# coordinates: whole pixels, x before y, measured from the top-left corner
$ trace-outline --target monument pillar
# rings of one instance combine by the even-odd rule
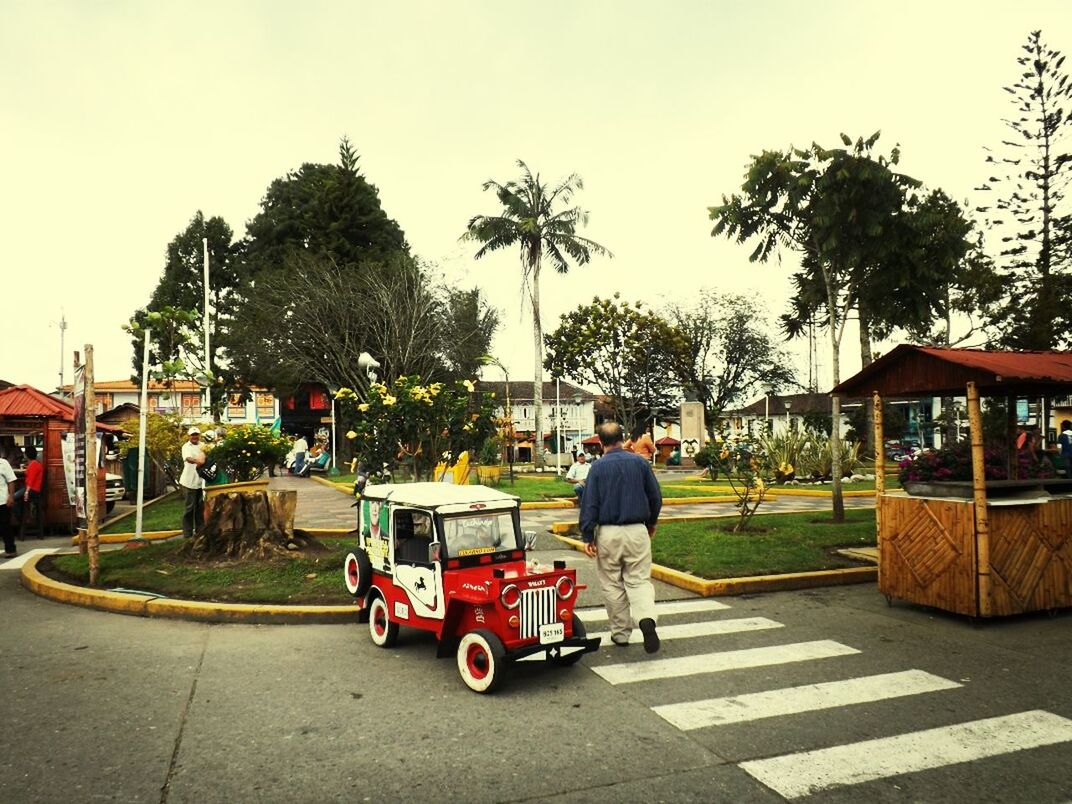
[[[680,413],[681,429],[681,466],[692,468],[696,466],[693,456],[704,447],[706,436],[704,417],[704,407],[701,402],[691,401],[682,402]]]

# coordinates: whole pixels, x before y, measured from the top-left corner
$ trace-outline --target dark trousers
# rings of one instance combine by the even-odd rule
[[[185,507],[182,522],[183,536],[190,539],[200,528],[203,523],[203,507],[202,503],[203,491],[199,489],[193,489],[185,488]]]
[[[10,509],[8,504],[0,505],[0,535],[2,535],[5,553],[14,554],[16,551],[16,547],[14,533],[10,524]]]

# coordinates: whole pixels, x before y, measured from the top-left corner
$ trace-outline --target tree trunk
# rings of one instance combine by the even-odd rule
[[[539,290],[539,259],[531,266],[532,286],[531,296],[533,313],[534,353],[534,381],[533,388],[534,410],[534,421],[533,454],[534,468],[538,471],[542,470],[543,464],[543,425],[542,406],[543,350]]]
[[[251,492],[232,492],[214,496],[207,501],[204,524],[182,550],[186,555],[198,558],[268,559],[302,549],[312,542],[311,537],[293,528],[296,499],[296,491],[255,491]]]
[[[832,475],[832,518],[835,523],[844,522],[844,505],[842,493],[840,419],[840,398],[835,393],[832,397],[831,447]],[[834,388],[840,383],[839,373],[840,367],[836,309],[836,296],[828,282],[828,298],[829,324],[832,352],[832,378]]]
[[[873,362],[870,335],[870,323],[861,309],[859,315],[859,337],[861,357],[861,367],[865,368]],[[864,436],[865,440],[865,454],[872,457],[876,455],[876,448],[874,432],[874,412],[872,406],[865,404],[866,414],[866,424]]]

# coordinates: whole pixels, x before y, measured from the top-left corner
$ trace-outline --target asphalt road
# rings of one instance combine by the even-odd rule
[[[1072,614],[1027,616],[980,625],[903,604],[888,607],[873,585],[700,602],[700,610],[672,612],[695,598],[662,602],[663,651],[651,658],[638,646],[604,648],[572,668],[518,667],[497,694],[479,697],[462,686],[453,659],[436,659],[431,638],[406,630],[393,650],[373,647],[363,626],[265,626],[211,625],[144,619],[77,609],[37,598],[17,586],[17,572],[0,570],[0,801],[272,802],[277,801],[691,801],[774,802],[801,797],[820,802],[1064,802],[1072,799]],[[601,628],[597,610],[588,615],[590,632]],[[660,586],[660,598],[682,592]]]

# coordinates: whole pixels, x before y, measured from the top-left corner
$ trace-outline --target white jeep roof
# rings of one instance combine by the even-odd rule
[[[479,503],[489,503],[501,508],[504,502],[515,506],[520,498],[482,485],[456,485],[448,483],[421,482],[417,483],[368,485],[363,492],[364,498],[387,500],[394,504],[411,505],[419,507],[432,508]]]

